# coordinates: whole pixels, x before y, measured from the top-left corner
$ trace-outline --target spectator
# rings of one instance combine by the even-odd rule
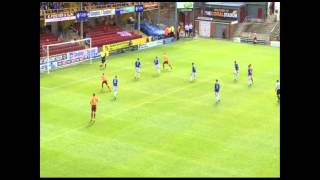
[[[189,31],[189,27],[187,23],[185,25],[185,38],[187,36]]]
[[[191,22],[188,27],[189,27],[189,37],[191,35],[192,38],[193,34],[193,26]]]
[[[165,27],[164,34],[166,38],[168,35],[168,27]]]
[[[179,26],[176,33],[177,40],[179,40],[179,33],[180,35],[179,30]]]
[[[226,28],[225,30],[224,28],[223,32],[222,36],[223,34],[223,39],[227,38],[226,37]]]
[[[175,31],[174,26],[171,26],[171,36],[173,37],[175,33]]]
[[[253,43],[256,44],[257,42],[257,35],[258,34],[254,33]]]
[[[171,34],[171,28],[169,27],[167,27],[167,36],[170,36]]]

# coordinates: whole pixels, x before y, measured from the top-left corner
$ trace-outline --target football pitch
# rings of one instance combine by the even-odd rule
[[[106,71],[99,69],[100,60],[93,61],[93,64],[85,63],[40,75],[40,177],[47,177],[280,177],[280,106],[276,99],[275,86],[276,80],[280,78],[280,49],[262,45],[243,44],[211,39],[180,40],[171,44],[125,53],[109,57]],[[101,91],[101,75],[104,71],[110,85],[115,74],[119,77],[118,99],[113,101],[113,92]],[[154,57],[158,55],[161,64],[165,51],[174,70],[165,70],[158,76],[153,63]],[[98,99],[96,123],[90,125],[90,98],[95,91]],[[214,85],[216,78],[221,84],[221,103],[215,104]],[[247,65],[252,63],[254,84],[250,89],[247,84]],[[138,56],[141,61],[141,80],[134,80],[135,72],[134,63]],[[240,71],[238,83],[233,81],[234,59],[239,63]],[[193,61],[197,69],[197,79],[190,83],[191,66]]]

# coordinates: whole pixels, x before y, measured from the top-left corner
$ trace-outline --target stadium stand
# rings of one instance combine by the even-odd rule
[[[64,3],[62,2],[40,2],[40,10],[44,10],[55,9],[63,9],[64,7]]]
[[[140,25],[141,31],[145,34],[149,36],[152,36],[159,37],[163,35],[164,35],[164,33],[163,28],[162,28],[159,26],[146,22],[142,22]]]
[[[100,47],[107,44],[117,43],[118,42],[131,40],[139,38],[143,37],[142,36],[133,32],[128,32],[117,26],[114,26],[102,24],[99,24],[94,27],[86,26],[84,26],[84,31],[86,35],[86,37],[92,38],[92,46],[95,47]],[[79,24],[77,24],[75,28],[79,31]]]

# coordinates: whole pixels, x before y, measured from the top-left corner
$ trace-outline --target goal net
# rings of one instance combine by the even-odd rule
[[[69,42],[66,42],[54,44],[42,45],[41,51],[40,54],[40,72],[45,72],[50,73],[50,71],[68,66],[78,64],[85,61],[90,61],[90,63],[92,63],[92,59],[100,55],[97,47],[93,48],[91,46],[91,38],[84,38],[86,39],[78,40],[73,40]]]

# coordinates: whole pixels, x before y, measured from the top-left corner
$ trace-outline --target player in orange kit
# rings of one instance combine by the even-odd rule
[[[106,76],[105,76],[103,72],[101,77],[102,83],[102,89],[103,91],[103,86],[105,83],[111,93],[110,85],[109,87]]]
[[[91,118],[90,122],[92,122],[92,119],[95,123],[96,112],[96,108],[98,100],[98,99],[95,95],[95,93],[93,93],[93,97],[92,95],[90,102],[91,106]]]
[[[164,66],[165,64],[169,65],[169,66],[171,69],[172,71],[172,66],[171,65],[168,61],[168,57],[166,53],[165,53],[163,57],[163,68],[164,70]]]

